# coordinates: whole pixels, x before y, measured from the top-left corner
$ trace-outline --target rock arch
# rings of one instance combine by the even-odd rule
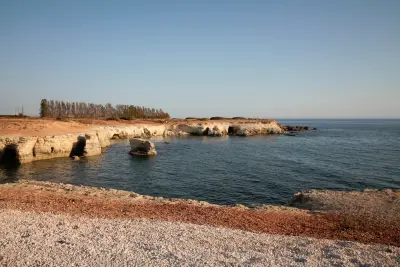
[[[78,136],[77,140],[78,141],[74,143],[71,151],[70,156],[71,157],[77,156],[78,157],[82,157],[86,155],[86,149],[85,151],[86,143],[86,137],[82,136]]]
[[[15,165],[20,163],[19,155],[16,144],[12,144],[5,146],[5,147],[0,155],[0,164],[9,165]]]

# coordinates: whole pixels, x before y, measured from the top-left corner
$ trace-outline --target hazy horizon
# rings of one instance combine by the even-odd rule
[[[122,1],[103,3],[96,1],[70,1],[66,2],[44,1],[0,1],[0,114],[15,114],[15,108],[23,105],[26,115],[38,115],[41,98],[98,103],[129,104],[163,109],[174,117],[242,116],[281,119],[376,119],[400,119],[400,15],[400,1],[344,1],[324,2],[311,0],[299,2],[289,1],[204,1],[192,3],[185,1],[149,1],[145,3]]]

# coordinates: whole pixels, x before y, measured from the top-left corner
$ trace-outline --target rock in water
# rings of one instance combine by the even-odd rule
[[[157,153],[155,149],[154,143],[151,142],[147,140],[137,138],[133,138],[129,140],[131,148],[131,149],[129,153],[131,155],[135,155],[146,156],[157,155]]]
[[[70,158],[74,161],[79,161],[80,159],[80,157],[78,156],[73,156]]]

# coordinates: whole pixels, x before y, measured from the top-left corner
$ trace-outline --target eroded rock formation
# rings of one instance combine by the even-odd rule
[[[295,125],[297,126],[285,125],[287,126],[283,126],[285,130],[290,132],[307,131],[315,129],[316,128],[312,128],[308,126],[299,126]]]
[[[73,134],[56,135],[41,137],[0,137],[0,163],[3,161],[14,160],[21,163],[60,157],[79,156],[89,156],[101,154],[102,148],[109,146],[111,139],[142,138],[148,138],[162,136],[185,136],[189,135],[204,136],[222,136],[229,135],[246,136],[268,134],[279,134],[287,132],[275,121],[269,121],[268,123],[258,122],[239,123],[221,122],[182,123],[173,125],[169,124],[153,125],[141,124],[126,126],[100,126],[85,133]],[[81,152],[76,151],[77,145]]]
[[[131,155],[146,156],[150,156],[157,155],[157,153],[155,149],[154,143],[151,142],[147,140],[137,138],[133,138],[129,140],[129,141],[131,148],[130,152],[128,153]]]

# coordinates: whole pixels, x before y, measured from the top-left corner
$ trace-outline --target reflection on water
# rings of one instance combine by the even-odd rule
[[[201,140],[203,144],[210,144],[218,142],[223,142],[228,140],[229,138],[228,136],[218,137],[210,138],[206,136],[203,136],[198,138],[202,139]]]
[[[154,157],[132,157],[127,153],[130,149],[128,140],[118,140],[101,155],[87,158],[77,161],[72,161],[68,158],[60,158],[24,164],[18,168],[0,168],[0,181],[13,181],[19,179],[29,179],[113,188],[133,191],[147,195],[198,199],[220,204],[285,203],[296,192],[310,188],[325,189],[356,190],[366,188],[400,188],[400,157],[399,153],[400,147],[400,123],[388,126],[380,124],[335,124],[331,122],[327,123],[303,123],[321,130],[302,133],[295,137],[281,136],[229,137],[189,137],[162,139],[154,139],[158,155]]]
[[[6,183],[13,182],[17,181],[19,176],[18,173],[20,165],[18,164],[14,164],[10,165],[6,164],[1,164],[0,167],[0,183]]]

